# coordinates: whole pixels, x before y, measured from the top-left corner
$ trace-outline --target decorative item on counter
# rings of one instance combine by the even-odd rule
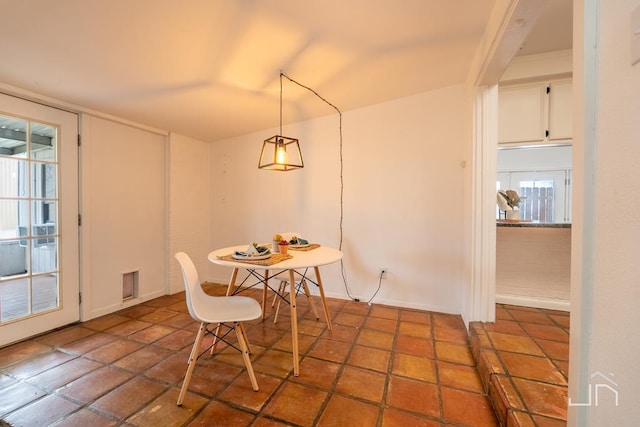
[[[272,238],[272,252],[274,253],[278,253],[279,251],[279,242],[284,239],[282,237],[280,234],[275,234]]]
[[[289,243],[287,240],[282,239],[278,244],[279,248],[279,252],[283,254],[287,254],[288,247]]]
[[[519,205],[522,199],[519,195],[517,191],[513,190],[498,190],[497,195],[497,203],[501,211],[505,211],[506,219],[511,220],[516,220],[520,219],[520,212]]]

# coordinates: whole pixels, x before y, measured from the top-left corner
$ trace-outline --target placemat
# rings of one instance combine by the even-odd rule
[[[273,253],[269,258],[258,260],[243,259],[239,259],[233,258],[232,254],[225,255],[218,258],[227,261],[240,262],[250,264],[265,266],[269,266],[288,259],[293,258],[293,256],[288,254]]]
[[[309,251],[317,248],[321,246],[320,244],[315,243],[313,244],[308,245],[310,246],[296,248],[290,247],[289,250],[302,251]]]

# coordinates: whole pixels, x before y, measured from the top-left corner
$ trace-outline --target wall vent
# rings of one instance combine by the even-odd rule
[[[123,273],[122,278],[123,301],[127,301],[138,297],[139,270],[130,272]]]

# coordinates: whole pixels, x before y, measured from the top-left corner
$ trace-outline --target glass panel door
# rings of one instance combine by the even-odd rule
[[[0,94],[0,111],[12,111],[0,115],[0,346],[75,321],[79,319],[78,244],[77,214],[78,198],[77,115]]]

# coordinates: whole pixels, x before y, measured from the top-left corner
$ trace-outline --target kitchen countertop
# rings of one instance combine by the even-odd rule
[[[544,223],[533,221],[511,220],[497,220],[497,227],[515,227],[538,228],[571,228],[571,223]]]

